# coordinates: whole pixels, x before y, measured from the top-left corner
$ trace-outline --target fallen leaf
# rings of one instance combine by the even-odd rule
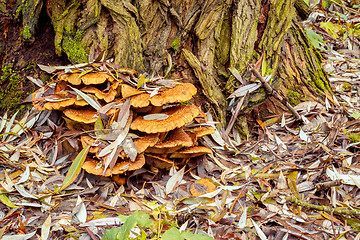
[[[60,191],[64,189],[72,183],[76,178],[80,172],[82,165],[84,162],[87,156],[88,152],[90,148],[90,145],[88,145],[80,152],[74,160],[68,171],[64,180],[61,189],[60,187]]]

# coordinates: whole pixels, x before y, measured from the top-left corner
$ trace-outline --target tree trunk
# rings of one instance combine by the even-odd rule
[[[125,67],[148,72],[150,76],[164,75],[167,68],[171,65],[171,73],[167,77],[184,79],[195,82],[210,104],[202,106],[213,110],[221,124],[226,123],[228,102],[226,98],[240,85],[228,68],[236,68],[244,78],[251,76],[247,65],[255,62],[263,55],[262,65],[266,73],[274,76],[273,86],[293,104],[306,100],[324,101],[325,96],[331,100],[331,91],[325,74],[321,68],[321,56],[311,44],[299,23],[301,17],[306,17],[309,11],[302,0],[151,0],[76,0],[72,1],[60,0],[29,0],[24,3],[13,7],[22,7],[22,40],[33,40],[36,23],[43,5],[46,9],[55,32],[54,43],[57,54],[65,53],[71,62],[86,62],[91,48],[98,48],[105,52],[107,58],[114,58],[115,63]],[[246,106],[241,110],[238,125],[243,135],[247,135],[246,115],[250,110],[264,102],[259,108],[268,110],[261,113],[260,117],[277,113],[282,104],[259,89],[246,100]]]

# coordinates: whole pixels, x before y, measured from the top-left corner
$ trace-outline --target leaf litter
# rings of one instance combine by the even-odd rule
[[[153,168],[136,170],[127,176],[125,187],[107,178],[84,173],[80,168],[90,146],[76,155],[77,143],[71,138],[83,133],[63,127],[56,113],[46,110],[40,113],[33,109],[18,120],[13,116],[4,115],[1,119],[0,130],[2,141],[0,147],[0,239],[29,239],[35,236],[44,239],[101,239],[111,239],[115,236],[142,236],[155,237],[163,234],[164,240],[176,236],[191,239],[194,235],[188,235],[187,230],[218,239],[256,239],[309,239],[360,239],[360,211],[359,207],[360,171],[359,159],[360,125],[359,83],[360,77],[359,30],[353,24],[357,16],[331,1],[328,12],[316,7],[306,24],[309,37],[322,52],[326,60],[324,65],[334,90],[333,103],[326,100],[324,104],[313,102],[303,102],[293,108],[301,115],[302,122],[296,122],[292,115],[285,113],[271,123],[258,122],[257,133],[246,140],[240,140],[234,128],[228,127],[225,135],[218,129],[212,134],[203,138],[202,144],[211,148],[214,154],[189,160],[183,169],[173,165],[170,170]],[[121,108],[119,117],[108,130],[100,119],[95,125],[94,136],[109,144],[99,154],[110,154],[122,146],[134,160],[132,137],[127,136],[126,127],[130,114],[128,107],[129,101],[120,106],[108,105],[106,110],[100,108],[97,103],[82,92],[73,90],[101,113],[115,107]],[[135,75],[134,70],[122,68],[117,72],[129,83],[153,95],[158,94],[159,87],[143,74],[139,82],[120,74]],[[257,88],[259,84],[247,84],[234,68],[229,70],[243,85],[230,98],[241,98]],[[61,70],[68,72],[82,70],[87,71],[92,63],[63,67],[40,66],[42,70],[52,73]],[[345,36],[338,26],[352,26],[354,36]],[[146,118],[157,119],[167,118],[162,114],[152,114]],[[174,86],[174,81],[159,79],[162,85]],[[208,114],[208,125],[218,126]],[[108,70],[114,67],[111,62],[103,64]],[[66,154],[62,153],[65,146],[71,150]],[[112,232],[104,232],[112,227]],[[113,164],[110,157],[108,164]]]

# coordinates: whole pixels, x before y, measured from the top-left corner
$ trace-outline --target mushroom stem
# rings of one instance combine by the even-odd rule
[[[150,114],[153,114],[160,113],[162,110],[163,109],[162,106],[153,106],[150,112]]]

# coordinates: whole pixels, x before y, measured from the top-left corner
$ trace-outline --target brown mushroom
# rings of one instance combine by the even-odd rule
[[[171,158],[190,158],[200,156],[206,154],[212,154],[212,150],[206,147],[202,146],[192,146],[194,147],[185,148],[171,154],[170,157]]]
[[[114,100],[118,92],[117,91],[119,84],[120,83],[116,82],[115,83],[111,85],[109,90],[107,91],[102,91],[97,88],[93,86],[87,86],[81,89],[80,90],[85,93],[89,93],[94,94],[97,99],[103,100],[107,103],[108,103]]]
[[[117,162],[114,166],[112,170],[108,169],[106,170],[104,175],[103,175],[104,169],[101,162],[97,160],[95,160],[91,158],[87,158],[82,166],[83,169],[87,172],[96,175],[111,176],[112,175],[121,174],[127,171],[131,171],[133,170],[140,169],[145,163],[145,158],[143,154],[139,154],[136,158],[134,162],[129,161],[125,161]]]
[[[77,122],[88,124],[95,123],[96,120],[98,116],[97,115],[97,111],[93,108],[89,106],[86,106],[82,108],[68,108],[63,110],[64,115],[70,119]],[[112,115],[118,111],[117,109],[111,109],[105,114],[109,116]]]
[[[145,158],[146,158],[146,163],[150,166],[160,169],[169,169],[174,165],[174,161],[158,155],[151,155],[147,154]]]
[[[186,131],[190,136],[195,143],[199,138],[200,138],[207,135],[213,134],[215,132],[215,128],[208,126],[200,126],[198,127],[197,127],[186,129]]]
[[[123,98],[126,98],[131,97],[130,103],[131,105],[132,106],[136,108],[143,108],[149,106],[150,102],[149,100],[150,98],[150,94],[147,93],[139,90],[130,86],[130,85],[125,84],[121,84],[121,93]]]
[[[139,138],[139,139],[134,140],[134,143],[137,149],[138,154],[139,153],[143,153],[147,148],[154,146],[158,142],[159,138],[159,134],[150,134]]]
[[[198,115],[199,111],[198,107],[191,105],[180,105],[163,110],[163,114],[167,115],[167,119],[157,120],[145,120],[143,116],[137,117],[132,123],[130,127],[133,130],[137,130],[143,132],[150,133],[154,133],[165,132],[181,127],[186,124],[192,121],[194,117]]]
[[[137,154],[143,153],[148,147],[153,146],[158,142],[159,138],[159,134],[148,134],[150,135],[145,135],[133,141],[135,146],[137,150]],[[119,155],[119,157],[123,159],[128,157],[124,150]]]
[[[87,135],[81,135],[80,138],[81,143],[83,148],[84,148],[88,145],[90,145],[89,153],[98,153],[99,151],[99,142],[97,142],[97,140]]]
[[[193,84],[189,83],[182,83],[172,88],[169,88],[165,90],[160,92],[156,95],[150,98],[150,101],[152,105],[157,106],[162,106],[168,103],[177,103],[189,101],[192,97],[192,96],[196,94],[197,90],[195,86]]]
[[[64,110],[63,111],[64,115],[70,119],[74,121],[84,123],[86,124],[95,123],[95,122],[97,118],[97,111],[93,108],[89,106],[88,107],[80,108],[68,108]]]
[[[177,128],[171,131],[170,131],[165,140],[161,142],[156,144],[156,145],[147,149],[146,152],[158,154],[165,154],[172,153],[183,147],[189,147],[194,145],[194,144],[191,138],[183,129],[184,128]]]
[[[67,107],[75,105],[76,106],[85,106],[89,104],[83,99],[78,100],[77,101],[76,96],[72,95],[71,98],[66,99],[61,101],[52,102],[48,102],[44,103],[43,108],[43,109],[52,110],[61,110]]]
[[[107,81],[111,82],[112,83],[116,81],[113,77],[106,73],[100,72],[92,72],[81,76],[81,73],[69,73],[60,75],[58,79],[61,80],[68,82],[73,85],[79,85],[84,84],[86,85],[101,84]]]

